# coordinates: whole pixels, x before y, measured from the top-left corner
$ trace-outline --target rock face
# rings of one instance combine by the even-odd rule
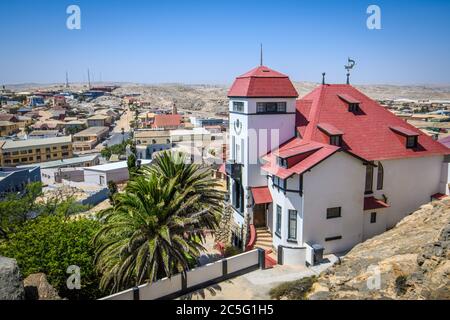
[[[25,296],[21,277],[19,269],[16,260],[3,257],[0,256],[0,300],[23,300]]]
[[[57,300],[61,299],[58,294],[58,293],[49,283],[45,274],[41,273],[32,274],[25,278],[24,283],[26,300]]]
[[[308,299],[450,299],[450,200],[444,200],[422,206],[419,210],[399,222],[396,227],[384,233],[356,246],[337,264],[320,275],[308,296]]]

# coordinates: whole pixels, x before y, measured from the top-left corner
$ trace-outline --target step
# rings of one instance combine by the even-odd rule
[[[267,246],[272,247],[273,243],[272,241],[257,241],[256,240],[255,245]]]

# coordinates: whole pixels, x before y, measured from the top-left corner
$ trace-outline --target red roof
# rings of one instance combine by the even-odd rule
[[[441,200],[442,200],[448,197],[448,195],[440,193],[435,193],[437,194],[433,194],[431,197],[432,199]]]
[[[359,101],[350,95],[348,94],[339,94],[338,96],[346,102],[350,104],[358,104],[361,102]]]
[[[228,97],[290,97],[295,98],[299,96],[288,76],[268,68],[264,66],[260,66],[236,78],[228,93]]]
[[[398,126],[393,126],[389,128],[396,132],[402,135],[407,136],[418,136],[419,134],[418,132],[410,130],[406,128]]]
[[[175,114],[176,115],[170,114],[156,114],[154,118],[153,127],[157,128],[172,127],[177,127],[181,125],[181,119],[182,119],[181,115]]]
[[[317,125],[319,129],[320,129],[326,133],[331,136],[336,135],[341,135],[345,134],[343,132],[332,125],[327,123],[320,123]]]
[[[252,196],[253,194],[253,199],[255,204],[266,204],[271,203],[274,201],[273,200],[268,187],[266,186],[264,187],[255,187],[251,188]]]
[[[344,133],[343,138],[343,149],[359,157],[369,161],[391,159],[395,159],[450,154],[449,150],[441,144],[424,134],[418,129],[399,118],[350,85],[321,85],[303,98],[297,102],[296,126],[301,138],[306,141],[311,141],[328,144],[330,137],[319,128],[325,123]],[[418,134],[418,144],[416,148],[408,149],[404,137],[393,131],[391,127],[399,127],[411,134]],[[358,113],[349,112],[346,101],[341,97],[359,102],[360,109]]]
[[[381,200],[379,200],[374,197],[367,197],[365,198],[364,199],[364,211],[370,210],[381,209],[391,207],[383,201]]]
[[[437,141],[439,142],[448,148],[450,148],[450,136],[448,136],[444,138]]]
[[[339,147],[310,141],[304,141],[298,138],[294,138],[283,145],[272,153],[270,153],[263,158],[267,162],[261,169],[280,178],[285,179],[295,174],[301,174],[315,166],[339,150]],[[276,159],[277,156],[281,156],[288,159],[288,168],[278,167]]]

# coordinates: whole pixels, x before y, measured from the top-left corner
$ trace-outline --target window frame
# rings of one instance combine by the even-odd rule
[[[297,228],[298,218],[298,214],[297,210],[288,209],[288,241],[297,241]],[[292,225],[294,228],[294,235],[291,234],[291,229]],[[293,220],[292,216],[293,214],[294,218]]]
[[[365,194],[372,194],[373,192],[373,186],[374,166],[370,164],[367,164],[366,167],[365,186]],[[368,181],[369,175],[369,169],[370,171],[370,190],[368,187],[369,179]],[[369,168],[370,166],[370,170]]]
[[[330,135],[330,145],[339,146],[343,145],[342,144],[342,136],[340,135]]]
[[[328,220],[340,218],[342,217],[342,207],[330,207],[332,208],[327,208],[326,219]],[[338,211],[338,215],[332,215],[332,214],[331,210],[335,210],[336,208]]]
[[[257,102],[256,105],[256,113],[261,114],[269,114],[286,113],[287,111],[287,103],[282,101],[280,102]]]
[[[244,113],[244,110],[245,106],[244,102],[240,101],[233,101],[233,103],[232,108],[233,112]]]
[[[406,139],[406,148],[411,149],[416,148],[418,143],[418,137],[416,136],[407,136]],[[412,142],[412,144],[410,143]],[[412,138],[412,141],[411,140]]]
[[[383,190],[384,184],[384,168],[380,161],[378,164],[377,175],[377,190]]]
[[[377,223],[377,212],[371,212],[370,217],[370,223],[372,224]]]
[[[281,233],[282,215],[282,208],[280,205],[276,205],[276,222],[275,235],[277,235],[280,239],[281,237]]]

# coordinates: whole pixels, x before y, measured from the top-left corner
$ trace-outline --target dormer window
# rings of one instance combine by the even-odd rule
[[[418,139],[419,133],[410,129],[398,126],[393,126],[395,127],[390,127],[391,130],[400,135],[406,138],[406,148],[411,149],[415,149],[418,145]]]
[[[342,94],[338,95],[341,99],[347,103],[348,107],[348,111],[354,113],[358,113],[360,110],[360,103],[358,100],[347,94]]]
[[[330,145],[339,146],[341,146],[341,142],[342,138],[340,135],[334,135],[330,136]]]
[[[349,112],[353,112],[354,113],[359,112],[359,104],[355,103],[350,103],[349,106]]]
[[[416,148],[417,146],[418,137],[416,136],[408,136],[407,138],[406,147],[409,148]]]
[[[282,157],[277,157],[277,165],[280,167],[284,168],[288,168],[288,163],[287,159],[281,158]]]

